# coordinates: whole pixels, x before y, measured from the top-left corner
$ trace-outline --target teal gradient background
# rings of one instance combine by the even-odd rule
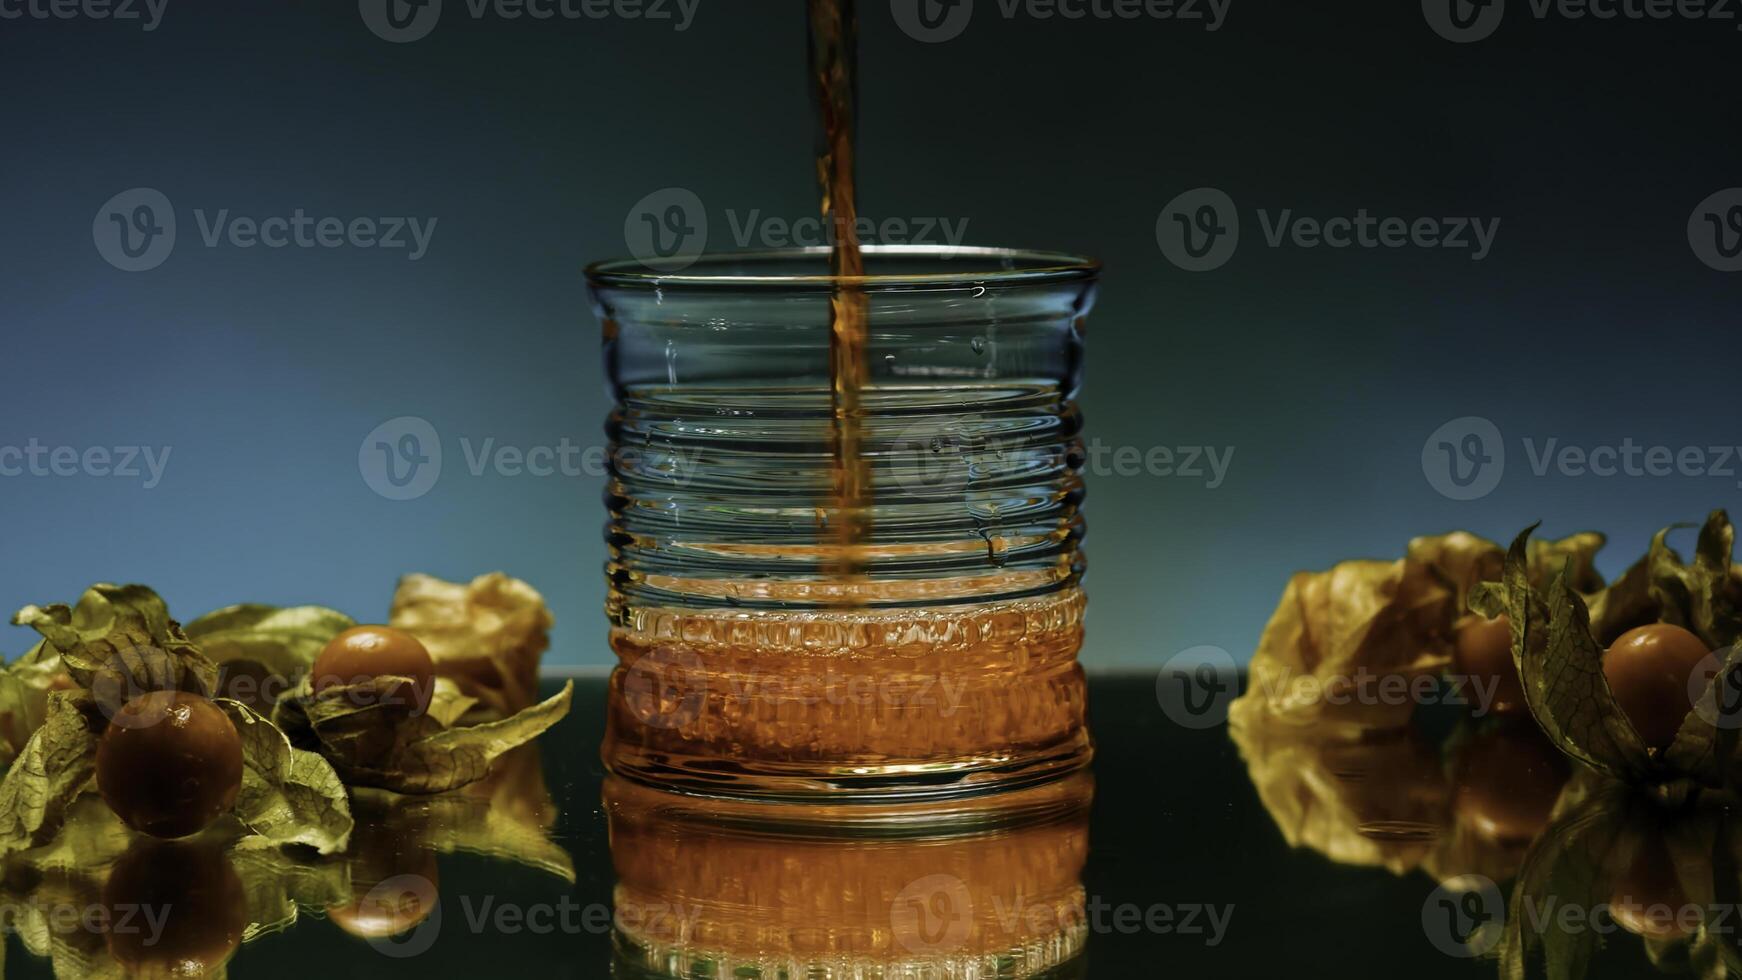
[[[1741,477],[1534,476],[1522,443],[1742,445],[1736,378],[1741,278],[1707,269],[1688,247],[1688,214],[1713,191],[1742,184],[1736,24],[1537,19],[1518,1],[1493,39],[1457,46],[1429,31],[1415,2],[1238,3],[1217,32],[1168,21],[1006,21],[984,0],[970,30],[950,43],[922,44],[899,31],[886,3],[864,2],[862,200],[867,215],[968,219],[968,242],[1091,252],[1108,264],[1081,397],[1092,438],[1109,447],[1233,446],[1227,481],[1098,472],[1089,478],[1090,666],[1152,668],[1176,651],[1209,643],[1246,658],[1291,572],[1358,556],[1398,556],[1409,537],[1463,527],[1502,540],[1540,518],[1546,532],[1610,531],[1609,572],[1642,552],[1654,528],[1738,503]],[[165,479],[0,477],[0,604],[72,600],[92,580],[145,581],[186,618],[234,601],[333,604],[363,619],[382,619],[397,575],[414,570],[459,579],[500,568],[541,588],[558,617],[553,663],[604,665],[600,478],[470,476],[459,439],[508,445],[600,444],[607,405],[582,265],[625,253],[624,219],[650,191],[680,185],[707,203],[715,247],[732,247],[728,212],[804,217],[815,211],[800,4],[707,1],[688,30],[637,20],[472,20],[456,0],[429,38],[395,46],[369,32],[354,5],[172,3],[157,30],[93,21],[0,21],[6,180],[0,187],[0,446],[171,446]],[[1268,248],[1254,215],[1258,208],[1304,215],[1499,216],[1495,251],[1481,263],[1448,250]],[[427,257],[378,250],[203,247],[193,211],[263,216],[436,217]],[[1224,269],[1194,275],[1171,266],[1156,245],[1157,215],[1176,194],[1203,185],[1227,191],[1246,223],[1240,250]],[[167,194],[181,224],[175,254],[151,272],[118,272],[93,247],[92,219],[106,199],[135,186]],[[417,501],[384,500],[360,478],[357,452],[367,432],[398,415],[426,418],[443,438],[444,477]],[[1448,500],[1423,477],[1422,444],[1444,421],[1485,416],[1506,436],[1507,472],[1495,492],[1473,502]],[[32,638],[7,629],[0,651],[15,656]]]

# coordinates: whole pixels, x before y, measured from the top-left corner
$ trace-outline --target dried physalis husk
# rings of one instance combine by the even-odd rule
[[[490,573],[461,585],[418,573],[402,578],[391,606],[390,625],[415,635],[430,652],[437,675],[450,678],[467,694],[498,715],[509,715],[537,703],[538,671],[542,654],[549,647],[548,633],[553,621],[542,596],[527,583],[500,573]]]
[[[1427,682],[1450,662],[1453,624],[1462,610],[1462,595],[1492,564],[1498,574],[1499,547],[1472,535],[1460,533],[1413,541],[1408,556],[1396,561],[1356,560],[1343,562],[1324,572],[1300,572],[1291,579],[1251,661],[1248,690],[1231,706],[1230,719],[1235,728],[1270,725],[1311,726],[1318,735],[1399,727],[1407,723],[1414,706],[1406,691]]]
[[[1452,664],[1459,621],[1469,614],[1469,595],[1501,577],[1505,553],[1497,544],[1466,532],[1412,539],[1403,558],[1395,561],[1359,560],[1341,562],[1327,571],[1298,573],[1291,579],[1251,661],[1247,692],[1231,706],[1230,719],[1235,726],[1279,725],[1311,728],[1316,735],[1350,737],[1407,724],[1417,705],[1433,692],[1439,675]],[[1565,568],[1579,587],[1593,591],[1603,587],[1592,558],[1603,543],[1602,535],[1589,533],[1535,545],[1527,556],[1533,579]]]
[[[1574,581],[1577,569],[1569,562],[1558,575],[1537,575],[1528,528],[1517,537],[1508,555],[1503,580],[1474,590],[1471,607],[1487,615],[1507,614],[1511,623],[1513,655],[1531,713],[1549,739],[1565,755],[1616,780],[1652,789],[1665,798],[1679,799],[1696,786],[1720,788],[1732,783],[1737,771],[1738,726],[1733,718],[1734,692],[1727,690],[1742,669],[1742,601],[1732,554],[1734,533],[1725,512],[1714,510],[1700,532],[1693,564],[1686,564],[1664,543],[1669,530],[1656,535],[1649,557],[1609,590],[1586,594]],[[1611,691],[1602,665],[1607,647],[1620,632],[1643,622],[1667,622],[1689,629],[1714,651],[1707,668],[1689,680],[1688,709],[1670,745],[1660,750],[1648,747]]]

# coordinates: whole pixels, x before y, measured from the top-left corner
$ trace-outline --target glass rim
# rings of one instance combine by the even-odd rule
[[[972,263],[964,271],[869,273],[857,276],[839,276],[827,273],[697,272],[698,267],[752,267],[829,257],[829,245],[750,251],[705,253],[684,259],[684,267],[671,271],[654,270],[638,259],[615,259],[591,263],[583,271],[590,286],[659,288],[727,286],[731,287],[829,289],[848,284],[871,290],[911,287],[1029,286],[1098,279],[1103,264],[1097,259],[1063,252],[982,246],[867,245],[863,250],[866,257]],[[1005,267],[985,266],[980,262],[1002,263]]]

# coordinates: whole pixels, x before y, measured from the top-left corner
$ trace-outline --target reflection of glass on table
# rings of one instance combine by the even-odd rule
[[[620,779],[606,779],[604,798],[617,883],[614,894],[616,959],[625,976],[800,976],[821,979],[868,976],[972,976],[1035,977],[1078,959],[1088,933],[1080,874],[1087,855],[1091,781],[1086,773],[1009,793],[938,804],[806,805],[748,803],[663,793]]]

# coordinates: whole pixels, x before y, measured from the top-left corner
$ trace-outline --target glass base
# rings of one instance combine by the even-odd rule
[[[860,801],[903,800],[1007,791],[1039,784],[1087,767],[1093,758],[1093,746],[1086,730],[1077,732],[1064,744],[1037,751],[938,762],[828,767],[797,763],[726,761],[712,757],[674,756],[606,742],[605,761],[608,770],[618,776],[671,790],[767,800],[808,800],[820,797],[842,797]]]

